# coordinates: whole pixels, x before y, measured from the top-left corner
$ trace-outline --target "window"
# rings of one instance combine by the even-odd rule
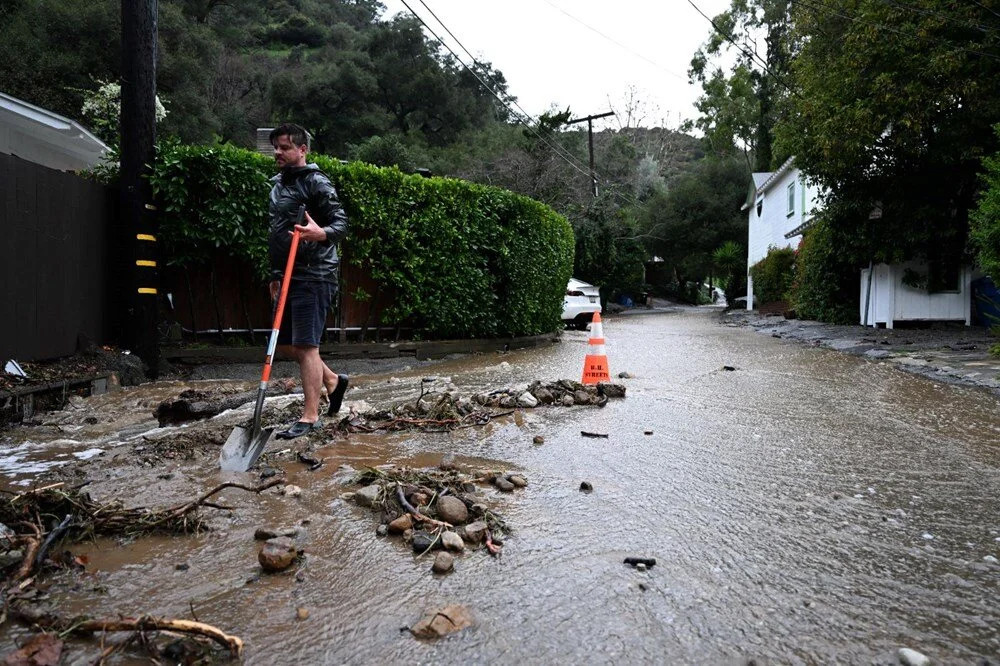
[[[794,181],[788,185],[787,192],[788,197],[787,200],[787,216],[793,215],[795,211],[795,183]]]

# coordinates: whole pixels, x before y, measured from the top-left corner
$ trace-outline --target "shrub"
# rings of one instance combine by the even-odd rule
[[[750,267],[750,274],[753,279],[754,300],[760,303],[767,303],[788,300],[795,273],[796,252],[790,248],[779,248],[771,246],[765,258]]]
[[[983,162],[984,172],[981,176],[983,188],[979,196],[977,207],[970,212],[970,235],[972,243],[977,252],[977,260],[982,269],[996,280],[1000,281],[1000,153],[985,158]],[[1000,135],[1000,125],[996,125],[996,131]]]
[[[393,303],[383,314],[383,325],[408,324],[433,337],[479,337],[539,334],[559,328],[563,298],[573,263],[573,233],[566,219],[543,204],[505,190],[453,179],[412,177],[394,168],[380,168],[358,162],[345,165],[321,154],[310,156],[332,179],[350,221],[350,231],[342,249],[343,259],[370,272],[382,293],[393,295]],[[151,181],[159,204],[161,237],[169,264],[184,266],[206,263],[217,250],[244,260],[256,268],[262,283],[267,278],[267,198],[275,165],[267,156],[228,146],[197,146],[170,144],[161,147]]]
[[[791,303],[800,318],[845,324],[857,323],[858,273],[856,267],[843,251],[844,244],[828,221],[822,216],[807,230],[798,249],[794,282],[790,290]]]

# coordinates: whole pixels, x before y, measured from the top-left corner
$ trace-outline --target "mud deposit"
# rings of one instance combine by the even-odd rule
[[[230,487],[212,499],[225,509],[202,508],[208,530],[185,536],[157,534],[124,539],[100,537],[68,548],[85,566],[47,573],[44,602],[64,615],[196,617],[244,640],[246,663],[277,664],[526,662],[531,663],[897,663],[900,648],[914,649],[941,663],[977,663],[1000,655],[1000,419],[996,396],[899,371],[892,366],[719,325],[712,311],[683,311],[608,320],[603,328],[613,378],[627,370],[627,398],[597,406],[519,409],[478,426],[430,433],[420,429],[344,433],[330,427],[308,441],[273,446],[255,474],[222,475],[217,468],[218,446],[250,410],[234,410],[203,421],[160,427],[153,414],[159,404],[187,389],[252,391],[253,381],[151,384],[93,398],[44,418],[44,425],[4,432],[0,468],[7,490],[23,493],[34,479],[82,483],[95,501],[161,509],[186,502],[227,481],[260,485],[262,472],[283,482],[259,495]],[[373,483],[367,469],[453,473],[468,476],[483,504],[510,528],[496,557],[483,545],[456,554],[450,573],[431,573],[436,548],[422,558],[401,534],[378,535],[379,526],[395,520],[403,505],[373,509],[345,496]],[[466,397],[505,391],[512,398],[535,380],[580,377],[587,334],[572,332],[553,348],[453,360],[411,372],[353,378],[346,404],[378,408],[419,399],[422,377],[431,373]],[[303,557],[280,574],[262,573],[255,534],[262,526],[290,530]],[[68,639],[64,663],[92,663],[99,655],[99,639]],[[269,400],[266,422],[277,425],[295,417],[299,395]],[[0,650],[6,655],[29,636],[24,624],[9,622],[1,629]],[[428,630],[436,623],[463,627],[438,639],[419,639],[401,628]],[[494,479],[516,476],[529,482],[506,493]],[[622,563],[625,558],[656,559],[645,571]],[[426,505],[428,517],[440,521],[435,498]],[[127,653],[117,663],[135,663],[141,653]]]

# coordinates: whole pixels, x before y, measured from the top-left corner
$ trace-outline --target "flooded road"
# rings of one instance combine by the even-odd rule
[[[912,647],[943,663],[972,663],[1000,656],[1000,564],[1000,501],[1000,411],[995,397],[982,391],[940,384],[874,362],[720,326],[716,310],[688,311],[608,320],[604,327],[612,375],[628,370],[628,397],[605,406],[527,409],[521,426],[511,418],[447,434],[352,435],[320,449],[328,463],[313,473],[297,462],[281,465],[303,492],[300,499],[225,491],[221,502],[235,509],[212,520],[215,530],[197,537],[147,537],[125,545],[101,540],[72,549],[88,557],[88,576],[49,591],[65,614],[196,616],[246,640],[248,664],[478,663],[482,662],[587,663],[895,663],[897,648]],[[402,542],[376,537],[374,514],[338,499],[352,470],[375,464],[435,465],[452,452],[460,466],[517,468],[529,479],[528,487],[511,495],[485,491],[513,529],[498,560],[475,551],[457,559],[453,574],[431,576],[429,556],[418,560]],[[429,372],[449,378],[463,393],[580,376],[587,333],[567,332],[560,344],[548,348],[454,360],[407,374],[360,378],[348,398],[378,405],[399,398]],[[179,460],[167,466],[111,466],[93,484],[96,494],[134,487],[133,500],[146,505],[180,502],[226,479],[256,480],[249,475],[222,476],[210,463]],[[134,400],[125,434],[107,435],[107,423],[95,441],[82,428],[42,442],[25,441],[27,428],[12,433],[3,447],[26,447],[17,467],[2,467],[10,482],[25,478],[30,451],[48,446],[62,456],[104,448],[103,456],[124,455],[156,421],[146,417],[167,389],[146,387],[96,400]],[[261,525],[300,525],[304,520],[306,561],[296,572],[261,577],[252,532]],[[432,644],[401,633],[426,611],[451,603],[466,605],[476,625]],[[643,573],[621,563],[625,556],[656,557],[657,565]],[[79,643],[68,663],[90,663],[94,657],[93,644]],[[7,624],[1,646],[8,650],[25,629]],[[582,438],[581,430],[609,434],[607,439]],[[234,415],[217,426],[224,434],[237,419]],[[592,494],[578,491],[584,479],[594,485]],[[308,620],[296,620],[298,607],[309,609]]]

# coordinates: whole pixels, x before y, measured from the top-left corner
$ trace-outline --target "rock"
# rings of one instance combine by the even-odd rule
[[[345,492],[340,495],[340,499],[345,502],[349,502],[354,501],[355,493],[351,492]]]
[[[391,521],[388,525],[388,531],[393,534],[402,534],[407,530],[412,528],[412,518],[410,514],[406,513]]]
[[[635,567],[637,571],[643,572],[647,571],[647,565],[644,563],[639,562]]]
[[[418,491],[412,494],[409,499],[411,503],[414,507],[418,507],[427,506],[430,500],[430,495]]]
[[[593,489],[592,484],[586,481],[582,481],[580,485],[580,491],[590,493]]]
[[[455,497],[449,496],[445,496],[437,499],[437,513],[441,520],[453,524],[460,524],[468,521],[468,510],[465,503],[461,500]]]
[[[376,484],[372,484],[361,489],[354,494],[354,499],[359,506],[372,507],[379,499],[382,493],[382,487]]]
[[[282,494],[288,497],[297,498],[301,496],[302,492],[301,487],[294,485],[289,484],[283,487]]]
[[[279,472],[276,468],[264,466],[260,473],[260,478],[265,479],[270,478],[276,476]]]
[[[259,563],[265,571],[272,572],[277,572],[288,568],[295,560],[298,554],[293,542],[289,537],[276,537],[265,542],[258,556]]]
[[[499,364],[499,368],[505,370],[509,370],[511,366],[509,362],[505,361],[504,361]]]
[[[457,605],[450,605],[427,614],[410,629],[411,634],[418,639],[435,639],[460,630],[472,625],[472,617],[469,611],[465,607]]]
[[[553,402],[554,398],[552,392],[547,389],[543,387],[535,388],[532,393],[535,398],[542,404],[549,404]]]
[[[412,528],[405,530],[402,534],[402,538],[405,543],[411,543],[413,537],[414,531]]]
[[[992,564],[996,564],[1000,563],[1000,560],[994,556],[990,555],[986,555],[988,556],[984,556],[983,560],[988,563]]]
[[[472,482],[464,482],[460,485],[464,493],[475,493],[477,490],[477,486]]]
[[[412,540],[411,544],[414,551],[419,554],[424,552],[434,547],[440,547],[440,541],[436,541],[434,537],[426,532],[420,531],[413,531]]]
[[[385,524],[380,524],[376,529],[376,535],[380,537],[385,537],[388,533],[388,526]]]
[[[897,651],[897,655],[901,664],[905,666],[928,666],[931,664],[931,660],[925,655],[915,650],[908,648],[901,648]]]
[[[473,515],[480,516],[484,515],[488,509],[486,505],[482,503],[476,503],[471,506],[471,511]]]
[[[443,457],[442,461],[439,465],[439,469],[443,471],[452,471],[456,469],[455,456],[451,454],[448,454]]]
[[[544,444],[545,440],[545,438],[544,437],[540,435],[536,435],[533,439],[533,443],[537,445],[539,445]]]
[[[535,408],[539,403],[538,399],[528,391],[525,391],[518,396],[517,401],[517,406],[524,408]]]
[[[309,618],[309,612],[306,608],[300,607],[296,611],[296,618],[301,621]]]
[[[451,531],[444,531],[441,536],[442,545],[444,545],[445,549],[460,552],[464,550],[465,546],[464,542],[461,536],[455,532]]]
[[[629,379],[634,377],[633,375],[627,372],[621,372],[618,374],[618,378],[623,379]]]
[[[626,387],[620,384],[609,383],[607,382],[598,383],[598,391],[599,395],[603,395],[609,398],[624,398],[626,395]]]
[[[255,540],[264,541],[281,537],[294,537],[298,534],[298,530],[294,528],[260,527],[255,530],[254,537]]]
[[[432,568],[433,572],[441,574],[446,573],[452,570],[454,566],[454,556],[447,552],[441,551],[436,556]]]
[[[464,539],[470,543],[477,544],[484,541],[488,527],[486,523],[482,521],[477,521],[464,526],[464,532],[465,534]]]
[[[581,405],[586,405],[590,404],[592,400],[590,395],[586,391],[578,390],[573,393],[573,398],[574,404]]]
[[[649,436],[653,435],[655,433],[651,430],[645,430],[644,433],[644,435]]]
[[[510,492],[515,489],[515,485],[508,479],[503,477],[498,477],[495,482],[495,486],[500,490],[504,492]]]
[[[527,480],[523,477],[519,475],[512,475],[507,478],[513,485],[517,487],[522,488],[526,487],[528,484]]]
[[[515,407],[517,403],[517,399],[512,396],[508,395],[500,398],[499,406],[503,408],[511,408]]]
[[[180,563],[176,565],[175,566],[175,570],[180,571],[187,571],[190,569],[190,565],[186,563]]]

